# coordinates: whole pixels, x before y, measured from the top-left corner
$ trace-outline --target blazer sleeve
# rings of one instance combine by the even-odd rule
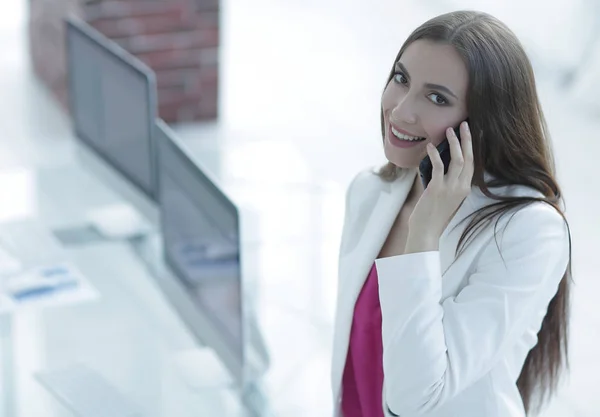
[[[382,316],[383,361],[385,380],[385,395],[389,411],[398,415],[429,412],[435,410],[489,372],[528,329],[542,324],[532,322],[541,310],[545,312],[567,268],[570,250],[568,226],[560,214],[546,203],[536,203],[505,217],[511,218],[506,227],[499,223],[497,236],[485,244],[465,287],[455,296],[442,300],[442,276],[438,251],[407,254],[376,260]]]

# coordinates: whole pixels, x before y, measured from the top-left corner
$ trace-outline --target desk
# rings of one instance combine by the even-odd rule
[[[241,404],[231,392],[205,393],[190,388],[171,362],[179,352],[197,347],[197,342],[174,312],[155,283],[153,276],[129,244],[121,242],[97,242],[84,246],[67,248],[68,255],[101,293],[103,298],[96,302],[37,311],[19,312],[12,322],[12,341],[14,396],[7,395],[13,404],[14,417],[66,417],[72,415],[33,378],[35,372],[82,362],[101,374],[138,405],[149,416],[187,416],[212,415],[237,417],[242,414]],[[309,320],[295,308],[289,308],[288,299],[299,301],[298,294],[294,289],[284,299],[279,291],[270,302],[261,304],[259,319],[273,357],[273,365],[265,379],[268,396],[277,415],[303,416],[307,406],[321,411],[330,408],[328,390],[328,354],[324,346],[328,342],[331,329]],[[78,166],[63,166],[49,169],[30,170],[30,205],[23,204],[25,214],[36,217],[51,228],[82,224],[86,211],[103,204],[119,202],[118,197]],[[274,288],[289,287],[288,282],[301,283],[308,274],[315,278],[322,268],[308,265],[306,255],[314,252],[313,244],[309,242],[285,251],[285,264],[264,256],[271,253],[268,247],[249,243],[244,249],[246,262],[244,269],[245,280],[256,281],[259,273],[278,285]],[[271,246],[277,246],[279,241],[268,240]],[[289,269],[291,264],[306,267]],[[309,297],[314,309],[316,299]],[[309,397],[308,391],[318,393]]]
[[[103,296],[99,300],[77,305],[20,312],[14,315],[12,323],[12,346],[14,378],[14,417],[25,417],[42,415],[50,417],[73,416],[33,378],[35,372],[67,366],[81,361],[103,375],[150,417],[214,415],[245,416],[241,404],[233,393],[225,390],[204,392],[191,389],[177,373],[172,361],[178,351],[196,348],[196,342],[187,331],[154,284],[144,265],[126,243],[102,243],[68,250],[71,258]]]

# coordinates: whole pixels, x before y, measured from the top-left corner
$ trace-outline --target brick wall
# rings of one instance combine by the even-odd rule
[[[69,13],[74,13],[147,64],[155,71],[157,79],[160,116],[168,122],[216,119],[218,106],[219,40],[219,11],[218,0],[30,0],[30,47],[34,71],[66,109],[67,101],[66,71],[62,19]]]
[[[66,108],[68,100],[66,84],[65,61],[64,29],[62,23],[63,17],[71,13],[81,15],[80,0],[57,0],[53,1],[43,0],[30,0],[29,27],[29,33],[30,55],[34,71],[38,77],[50,90],[62,106]]]

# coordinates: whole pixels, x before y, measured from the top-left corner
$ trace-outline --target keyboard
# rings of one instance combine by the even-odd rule
[[[52,263],[65,260],[65,256],[62,245],[43,224],[37,221],[32,220],[30,221],[24,221],[5,223],[0,224],[0,247],[4,253],[18,260],[23,268],[42,265],[46,263]]]
[[[82,363],[58,370],[41,372],[36,374],[36,379],[63,404],[78,417],[144,417],[132,402],[127,399],[120,391],[100,374]]]

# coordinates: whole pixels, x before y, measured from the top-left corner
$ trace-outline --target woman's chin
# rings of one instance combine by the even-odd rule
[[[420,165],[420,160],[416,160],[415,158],[411,158],[407,155],[399,155],[395,152],[389,152],[386,148],[385,153],[386,158],[389,162],[402,169],[407,169],[416,168]]]

